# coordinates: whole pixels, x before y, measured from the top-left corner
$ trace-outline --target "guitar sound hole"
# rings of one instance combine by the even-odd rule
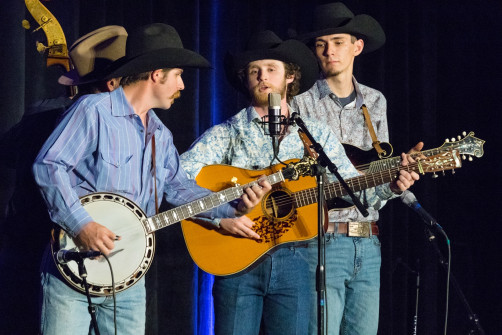
[[[283,219],[287,217],[292,213],[293,209],[293,201],[291,197],[287,192],[281,191],[273,191],[266,200],[266,213],[271,217],[279,219]]]
[[[289,193],[283,190],[275,190],[266,197],[265,204],[262,209],[265,215],[253,218],[254,224],[252,229],[262,238],[256,242],[260,243],[277,243],[277,241],[293,227],[297,219],[297,215],[295,209],[293,199]]]

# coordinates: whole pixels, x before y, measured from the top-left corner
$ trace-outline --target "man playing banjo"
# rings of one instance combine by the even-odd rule
[[[209,190],[200,187],[190,180],[180,165],[177,151],[173,143],[172,134],[154,113],[153,108],[169,109],[184,87],[181,75],[184,67],[205,68],[210,66],[207,60],[198,54],[184,48],[178,34],[174,28],[165,24],[157,23],[144,26],[128,36],[126,47],[126,54],[110,77],[122,77],[121,87],[112,92],[85,96],[74,104],[40,151],[33,168],[34,174],[48,207],[51,219],[67,233],[81,250],[95,250],[112,257],[115,248],[128,246],[120,231],[113,231],[107,227],[105,222],[96,222],[81,204],[80,198],[95,192],[112,192],[133,202],[149,217],[157,211],[158,198],[163,198],[172,205],[179,206],[210,194]],[[42,266],[42,285],[41,332],[47,334],[88,334],[90,321],[82,315],[88,314],[86,296],[70,287],[58,271],[48,248]],[[134,285],[116,295],[117,315],[116,329],[119,334],[142,334],[145,330],[145,287],[143,278]],[[225,204],[201,215],[211,219],[219,217],[234,217],[248,213],[271,188],[267,180],[263,180],[253,186],[246,188],[240,201]],[[103,333],[114,333],[113,300],[105,297],[92,297],[92,302],[96,307],[97,324]]]

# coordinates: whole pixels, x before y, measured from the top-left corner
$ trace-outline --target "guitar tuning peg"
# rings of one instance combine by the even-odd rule
[[[446,142],[448,143],[449,141],[448,137],[445,141]]]
[[[467,159],[466,158],[465,154],[463,154],[462,157],[463,160]]]
[[[455,170],[453,168],[452,171],[452,175],[455,174]]]
[[[455,142],[455,138],[451,138],[451,142]]]
[[[461,136],[460,135],[456,137],[458,138],[456,139],[461,140]]]
[[[432,176],[433,179],[437,178],[438,176],[435,171]]]
[[[474,161],[473,160],[472,156],[469,156],[468,160],[470,161]]]
[[[464,137],[467,135],[466,131],[463,131],[462,134]]]
[[[442,174],[444,177],[445,175],[445,171],[443,169]]]

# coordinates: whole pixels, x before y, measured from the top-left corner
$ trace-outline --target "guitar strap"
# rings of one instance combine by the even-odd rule
[[[303,143],[304,144],[305,154],[307,154],[311,157],[315,159],[319,158],[318,157],[318,153],[314,150],[313,145],[309,138],[306,135],[302,129],[299,129],[298,132],[299,136]]]
[[[382,149],[380,145],[380,141],[378,140],[376,135],[366,106],[363,103],[362,108],[363,112],[366,123],[371,137],[373,142],[372,143],[373,146],[377,152],[380,158],[386,155],[386,151]]]
[[[155,135],[153,135],[152,138],[152,162],[154,181],[155,201],[155,209],[157,215],[159,213],[158,198],[157,194],[156,177],[156,169],[155,150]]]

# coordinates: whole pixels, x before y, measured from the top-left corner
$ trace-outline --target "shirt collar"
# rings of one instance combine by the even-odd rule
[[[125,96],[122,86],[118,86],[120,87],[110,93],[111,97],[111,113],[113,116],[120,117],[132,116],[136,115],[134,110]],[[152,108],[148,112],[148,129],[161,129],[163,124],[156,114]]]
[[[249,106],[246,108],[246,112],[247,120],[249,123],[254,122],[261,122],[261,119],[259,115],[253,106]]]
[[[118,117],[123,116],[127,116],[134,115],[135,113],[132,107],[126,98],[123,90],[122,86],[120,86],[110,93],[111,101],[111,114]]]
[[[331,90],[325,78],[322,78],[317,81],[317,85],[321,99],[331,94],[335,95],[334,94]],[[357,81],[353,75],[352,80],[356,93],[356,108],[359,110],[364,103],[363,97],[360,90],[359,85]]]

